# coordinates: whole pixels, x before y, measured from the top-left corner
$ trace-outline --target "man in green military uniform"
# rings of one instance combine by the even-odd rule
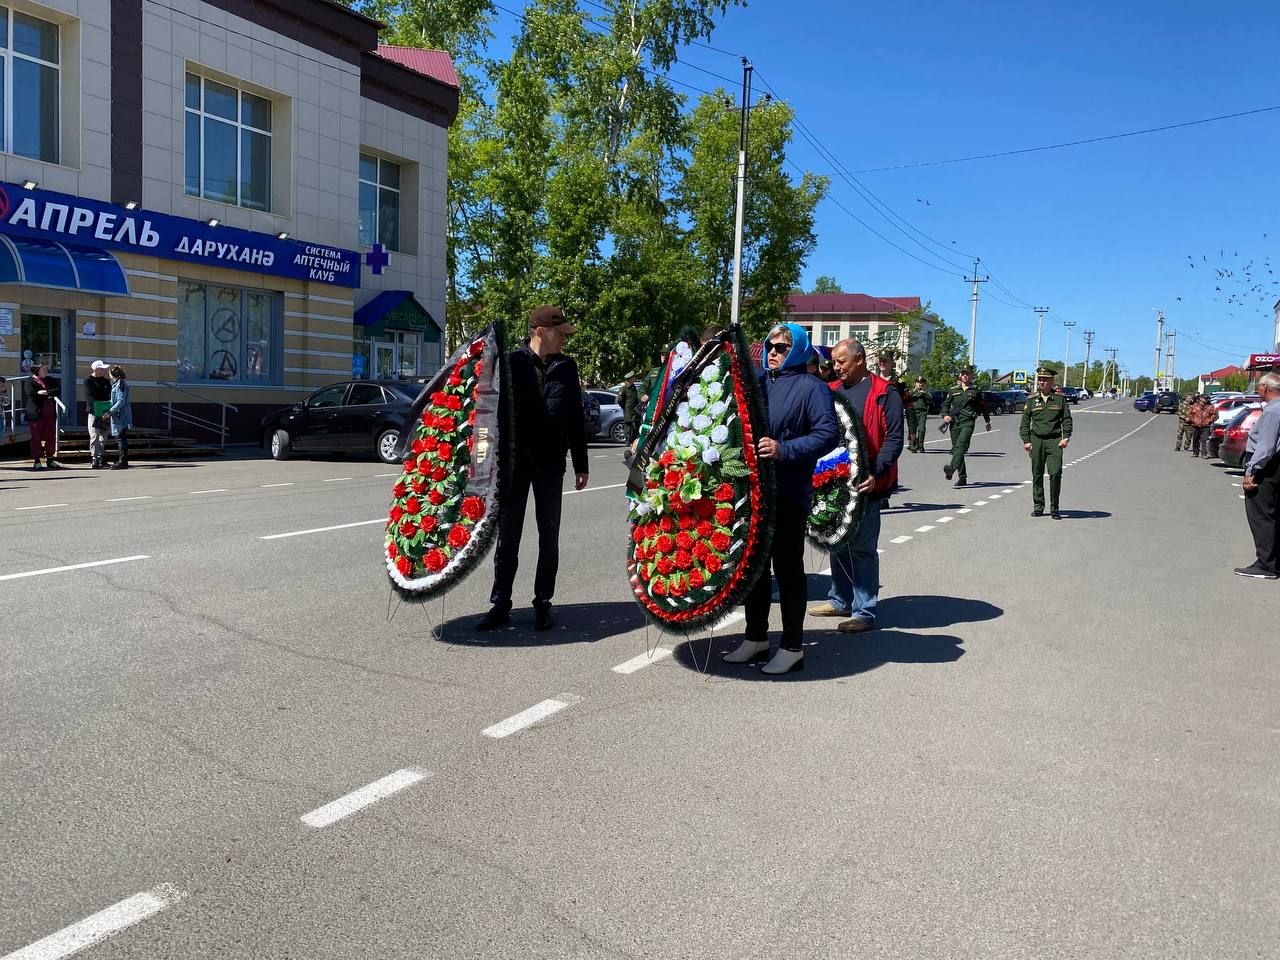
[[[1192,394],[1187,394],[1181,398],[1177,410],[1178,426],[1174,449],[1176,453],[1184,449],[1190,450],[1192,445],[1192,432],[1188,417],[1189,411],[1192,401]]]
[[[1026,451],[1030,454],[1032,467],[1033,517],[1043,516],[1045,509],[1043,476],[1047,467],[1050,480],[1049,506],[1053,520],[1060,520],[1059,503],[1063,465],[1063,451],[1067,446],[1073,430],[1073,423],[1069,404],[1064,396],[1055,393],[1053,385],[1055,371],[1041,366],[1036,373],[1037,393],[1027,400],[1021,421],[1020,434]]]
[[[630,375],[620,390],[619,400],[623,410],[623,419],[628,445],[637,438],[644,407],[640,399],[640,393],[634,375]]]
[[[926,387],[926,383],[923,377],[917,377],[913,386],[908,395],[910,406],[907,415],[909,430],[909,451],[921,453],[925,452],[924,447],[929,404],[929,392]]]
[[[948,480],[958,473],[955,487],[967,486],[967,472],[964,458],[969,446],[979,415],[985,420],[985,430],[991,431],[990,413],[986,409],[983,394],[973,383],[974,371],[972,367],[965,366],[959,372],[960,385],[950,391],[943,404],[943,425],[949,429],[952,443],[950,463],[944,467],[944,474]]]

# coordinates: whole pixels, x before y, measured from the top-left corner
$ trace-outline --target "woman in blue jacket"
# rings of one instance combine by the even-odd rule
[[[803,668],[802,639],[807,597],[804,564],[805,532],[812,494],[812,474],[818,459],[838,445],[840,433],[829,386],[805,370],[811,349],[806,331],[796,324],[786,323],[774,326],[766,337],[761,382],[768,421],[757,444],[759,457],[776,461],[775,522],[770,556],[774,577],[777,581],[783,628],[779,650],[762,671],[767,674],[782,674]],[[769,576],[761,575],[745,602],[746,624],[744,641],[723,659],[730,663],[745,663],[768,652],[768,627],[772,588]]]
[[[110,469],[125,469],[129,468],[128,457],[128,431],[132,425],[132,413],[129,398],[129,388],[124,369],[119,365],[112,365],[109,371],[111,380],[110,405],[105,416],[109,419],[111,436],[117,440],[118,452],[117,461],[111,465]]]

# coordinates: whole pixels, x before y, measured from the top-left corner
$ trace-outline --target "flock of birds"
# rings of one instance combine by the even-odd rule
[[[1207,268],[1215,273],[1215,295],[1213,299],[1230,307],[1241,308],[1249,304],[1256,303],[1268,308],[1280,297],[1280,279],[1276,278],[1269,257],[1264,257],[1261,262],[1251,259],[1241,265],[1238,249],[1232,252],[1231,258],[1227,258],[1225,249],[1220,249],[1216,265],[1210,264],[1206,254],[1201,256],[1201,269]],[[1192,255],[1187,255],[1188,265],[1193,270],[1198,267]],[[1234,311],[1227,309],[1228,316],[1235,316]],[[1262,233],[1263,240],[1267,240],[1267,233]],[[1182,298],[1177,296],[1177,301],[1181,302]]]

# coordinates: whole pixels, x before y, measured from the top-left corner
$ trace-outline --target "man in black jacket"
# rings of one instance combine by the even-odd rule
[[[491,609],[477,625],[477,630],[489,630],[508,623],[528,495],[532,487],[539,538],[539,551],[534,583],[535,628],[540,631],[552,628],[551,605],[558,567],[558,543],[566,452],[571,455],[575,474],[575,490],[582,490],[588,481],[588,465],[582,394],[575,361],[561,353],[568,337],[577,331],[558,307],[541,306],[530,313],[530,338],[509,355],[510,381],[515,416],[513,462],[510,481],[501,498],[499,530],[495,553]]]
[[[111,383],[109,375],[109,364],[101,360],[95,360],[91,365],[91,373],[84,382],[87,411],[87,422],[90,441],[91,468],[96,470],[104,468],[104,442],[109,433],[109,422],[102,416],[110,406]]]

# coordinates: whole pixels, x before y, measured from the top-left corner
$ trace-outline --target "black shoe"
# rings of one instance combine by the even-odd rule
[[[51,458],[46,460],[46,467],[49,469],[62,469],[64,466],[57,461]]]
[[[482,632],[492,630],[505,625],[509,622],[509,606],[495,604],[490,610],[476,625],[475,629]]]
[[[38,471],[43,470],[46,468],[37,460],[33,462],[32,469]]]
[[[115,470],[120,469],[128,469],[129,465],[128,461],[117,461],[109,466],[109,469]]]
[[[955,482],[954,486],[958,488],[967,486],[967,480],[963,479],[960,479]]]
[[[535,630],[540,632],[550,630],[554,625],[551,614],[551,608],[550,604],[543,605],[539,604],[534,606],[535,616]]]
[[[1061,520],[1063,515],[1057,510],[1053,510],[1050,515],[1053,520]]]
[[[90,469],[94,470],[98,470],[103,469],[104,465],[101,460],[93,460],[90,465]]]
[[[949,464],[943,467],[944,477],[948,480],[952,479],[954,472],[954,468]]]
[[[1032,510],[1031,515],[1033,517],[1043,517],[1044,513],[1044,509],[1039,508]]]
[[[1273,580],[1280,579],[1280,574],[1268,571],[1259,566],[1256,562],[1248,567],[1234,568],[1235,575],[1248,578]]]

